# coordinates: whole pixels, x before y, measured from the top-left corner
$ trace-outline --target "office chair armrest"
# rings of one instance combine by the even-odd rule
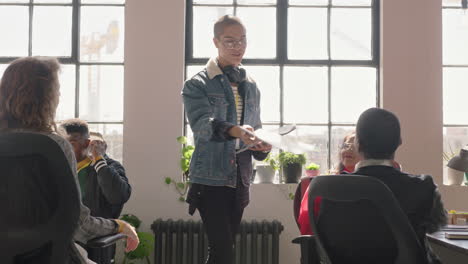
[[[319,258],[316,252],[315,248],[316,244],[315,237],[314,235],[302,235],[292,240],[292,243],[299,244],[301,249],[301,264],[318,264],[320,263]]]
[[[302,235],[292,240],[292,243],[298,244],[307,243],[313,243],[315,240],[315,236],[311,235]]]
[[[119,240],[126,237],[125,235],[121,233],[116,233],[118,234],[109,235],[96,238],[88,241],[86,245],[87,246],[93,248],[103,248],[111,245],[115,243]]]

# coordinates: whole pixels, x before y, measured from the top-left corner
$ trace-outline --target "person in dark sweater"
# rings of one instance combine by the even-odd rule
[[[78,119],[70,119],[61,123],[60,128],[66,139],[71,143],[76,157],[78,178],[81,191],[81,197],[83,202],[90,210],[92,216],[107,218],[117,218],[119,217],[125,203],[129,200],[131,193],[131,187],[126,176],[124,167],[119,162],[108,157],[106,153],[107,144],[99,133],[92,132],[91,138],[88,125],[85,121]],[[113,257],[115,252],[115,246],[99,250],[107,250],[106,254]],[[97,254],[96,249],[86,248],[91,259]]]
[[[413,175],[400,171],[397,167],[395,169],[393,160],[397,149],[402,143],[400,132],[400,126],[398,118],[392,113],[386,110],[377,108],[370,108],[360,115],[356,128],[355,146],[362,157],[362,161],[357,164],[354,174],[374,177],[384,182],[393,193],[400,205],[403,211],[407,216],[428,258],[428,264],[439,263],[441,262],[432,251],[426,239],[426,233],[432,233],[438,230],[447,223],[447,213],[443,206],[440,194],[431,176],[427,175]]]

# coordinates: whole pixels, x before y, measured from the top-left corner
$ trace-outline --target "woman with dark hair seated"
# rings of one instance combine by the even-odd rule
[[[55,58],[39,57],[25,57],[14,61],[6,68],[0,83],[0,132],[29,132],[47,135],[56,142],[62,149],[76,178],[76,163],[72,148],[69,142],[57,134],[54,119],[60,96],[58,74],[60,67],[59,63]],[[78,224],[73,240],[85,243],[90,239],[119,232],[127,235],[127,251],[135,250],[139,242],[137,235],[133,227],[124,221],[99,218],[91,216],[88,208],[81,204]],[[81,252],[85,251],[71,240],[71,250],[76,254],[71,254],[69,263],[90,263],[78,255],[76,249]],[[43,217],[48,213],[44,213]]]

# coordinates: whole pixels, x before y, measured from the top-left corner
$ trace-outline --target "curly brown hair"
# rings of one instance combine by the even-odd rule
[[[60,93],[59,90],[58,72],[60,69],[60,65],[57,59],[49,57],[25,57],[14,60],[6,69],[0,82],[0,128],[5,129],[25,129],[44,132],[51,132],[56,130],[56,126],[54,121]]]

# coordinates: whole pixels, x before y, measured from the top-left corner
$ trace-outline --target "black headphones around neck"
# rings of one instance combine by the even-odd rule
[[[222,69],[223,73],[227,76],[230,82],[233,83],[240,84],[240,83],[245,81],[246,79],[246,73],[245,69],[239,67],[231,66],[233,65],[229,65],[223,68]]]

